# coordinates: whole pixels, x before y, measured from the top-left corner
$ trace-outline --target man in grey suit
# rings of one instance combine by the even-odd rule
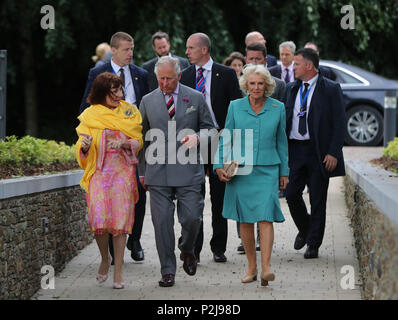
[[[149,60],[145,62],[142,66],[144,69],[148,71],[148,80],[149,90],[152,91],[158,87],[158,82],[154,70],[155,65],[159,58],[163,56],[171,56],[176,58],[179,60],[181,71],[191,65],[190,64],[189,61],[185,58],[173,55],[170,52],[170,43],[168,34],[164,32],[158,31],[152,35],[152,47],[156,55],[156,57]]]
[[[205,146],[208,140],[209,135],[200,133],[201,129],[213,129],[213,121],[207,105],[201,93],[179,83],[181,72],[178,59],[168,56],[164,56],[159,59],[155,66],[155,73],[158,80],[159,88],[144,96],[140,105],[142,120],[144,140],[144,147],[140,154],[140,162],[139,167],[140,179],[149,190],[152,221],[154,226],[156,245],[160,261],[162,277],[158,284],[163,287],[169,287],[174,285],[176,266],[174,227],[174,214],[175,206],[173,200],[177,199],[177,215],[182,228],[178,246],[181,251],[180,258],[184,262],[183,269],[189,275],[196,274],[197,260],[194,254],[194,246],[203,217],[204,200],[201,191],[205,178],[203,165],[200,161],[199,142]],[[185,157],[189,153],[189,160]]]
[[[246,47],[246,64],[262,64],[267,66],[267,54],[266,47],[260,43],[252,43]],[[276,86],[273,93],[272,93],[271,97],[283,102],[284,95],[285,91],[285,86],[286,88],[285,82],[275,77],[272,78],[276,81]]]

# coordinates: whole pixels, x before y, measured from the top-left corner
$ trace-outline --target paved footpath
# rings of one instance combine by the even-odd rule
[[[159,288],[160,271],[149,207],[145,218],[141,243],[145,251],[145,261],[136,264],[129,256],[130,251],[126,250],[124,260],[124,279],[127,286],[124,290],[112,289],[112,266],[109,278],[103,285],[97,285],[95,279],[100,261],[99,253],[95,241],[84,249],[68,263],[64,270],[55,277],[55,289],[39,290],[33,299],[49,300],[58,299],[84,299],[175,300],[282,300],[291,299],[344,300],[361,299],[358,264],[349,220],[346,215],[346,208],[344,200],[342,178],[332,178],[330,182],[328,199],[326,229],[324,240],[319,252],[319,258],[307,260],[303,258],[304,248],[299,251],[294,250],[293,245],[297,231],[290,215],[285,199],[280,199],[283,213],[286,219],[284,223],[274,224],[275,238],[271,263],[277,279],[267,287],[261,287],[259,281],[246,284],[239,282],[247,266],[246,256],[235,251],[240,242],[237,236],[235,222],[229,220],[229,235],[226,255],[229,260],[225,263],[215,263],[212,259],[209,243],[211,232],[211,220],[209,196],[207,193],[204,214],[205,241],[200,263],[195,276],[189,276],[183,271],[182,262],[178,260],[175,287],[167,288]],[[352,266],[355,273],[355,289],[343,289],[341,282],[348,284],[348,280],[344,281],[347,271],[341,273],[342,266]],[[175,225],[176,239],[181,231],[176,217]],[[308,204],[308,193],[305,193],[305,199]],[[177,258],[180,250],[176,249]],[[260,262],[259,251],[257,257]]]

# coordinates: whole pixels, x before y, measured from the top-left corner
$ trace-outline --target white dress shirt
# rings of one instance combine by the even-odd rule
[[[214,125],[218,130],[220,128],[219,127],[214,114],[211,103],[211,80],[213,61],[211,57],[208,62],[204,65],[202,66],[203,70],[204,68],[203,75],[205,79],[205,99],[209,109]],[[198,73],[198,70],[201,66],[195,65],[196,71],[195,80],[195,84]]]
[[[290,66],[286,67],[285,67],[282,63],[281,68],[281,80],[285,81],[286,73],[286,68],[289,70],[289,82],[293,82],[294,80],[294,67],[293,69],[294,62],[292,62]]]
[[[310,109],[310,105],[312,98],[316,85],[316,83],[318,79],[318,73],[317,75],[308,81],[304,82],[302,82],[303,90],[304,92],[304,83],[309,83],[309,89],[310,91],[307,98],[306,107],[307,112],[306,113],[307,131],[305,135],[301,135],[298,131],[299,123],[299,118],[297,115],[299,114],[301,106],[300,103],[300,89],[298,90],[295,102],[293,113],[292,128],[289,137],[289,139],[301,140],[308,140],[310,139],[308,127],[308,116]]]
[[[129,66],[127,65],[123,67],[125,78],[124,93],[125,91],[125,101],[126,101],[132,104],[136,104],[136,96],[133,84]],[[112,60],[111,61],[111,65],[114,71],[114,73],[120,76],[120,71],[121,67],[118,65]]]

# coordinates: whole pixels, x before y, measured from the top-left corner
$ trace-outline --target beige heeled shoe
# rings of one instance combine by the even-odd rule
[[[257,280],[257,271],[253,274],[248,274],[247,272],[241,280],[242,283],[249,283]]]
[[[266,286],[268,285],[268,281],[274,281],[275,279],[275,274],[271,272],[263,273],[262,271],[261,276],[261,286]]]
[[[105,275],[98,273],[96,277],[97,283],[100,284],[104,282],[108,279],[108,275],[109,269],[111,265],[111,258],[110,256],[108,260],[109,266],[107,273]]]
[[[125,287],[125,283],[123,282],[114,282],[113,284],[113,288],[116,289],[124,289]]]

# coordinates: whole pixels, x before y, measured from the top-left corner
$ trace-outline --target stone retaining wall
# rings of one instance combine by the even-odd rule
[[[366,299],[398,299],[398,226],[388,216],[380,211],[375,204],[363,190],[348,176],[345,177],[345,184],[346,188],[345,193],[346,201],[352,223],[363,286],[363,297]],[[395,212],[398,212],[397,207]]]
[[[65,266],[78,252],[91,242],[93,238],[89,232],[87,217],[87,208],[85,200],[85,191],[79,185],[4,199],[0,199],[0,299],[29,299],[41,286],[41,279],[47,272],[41,274],[41,268],[46,265],[52,266],[56,273],[62,270]],[[48,218],[48,230],[46,233],[42,218]]]

